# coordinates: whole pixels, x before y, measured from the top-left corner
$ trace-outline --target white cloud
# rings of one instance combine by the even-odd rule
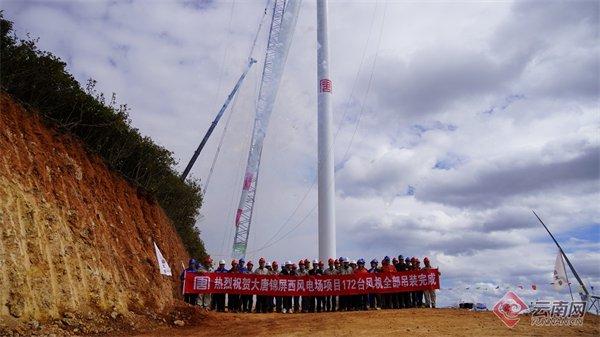
[[[560,238],[581,274],[600,287],[598,244],[600,218],[598,212],[599,82],[598,3],[593,1],[539,3],[517,1],[488,3],[330,2],[335,120],[342,125],[336,140],[338,254],[359,257],[394,255],[428,255],[442,268],[444,284],[464,291],[442,291],[439,296],[443,305],[471,295],[490,304],[502,295],[499,291],[464,293],[466,285],[493,286],[537,283],[541,290],[535,296],[553,296],[548,285],[556,251],[529,210],[537,209]],[[5,16],[14,21],[19,35],[29,32],[40,37],[39,47],[61,56],[80,83],[93,76],[104,93],[116,92],[120,101],[130,104],[133,125],[173,152],[182,169],[243,68],[252,38],[263,10],[263,2],[34,2],[4,1]],[[314,3],[305,0],[264,148],[259,188],[248,250],[260,248],[281,226],[308,190],[307,197],[281,233],[292,233],[277,244],[249,256],[291,259],[317,255],[316,213],[306,216],[316,203],[316,189],[309,190],[316,172],[316,16]],[[200,224],[209,253],[216,255],[230,252],[234,211],[239,197],[260,70],[256,66],[238,95],[232,119],[202,211],[204,218]],[[192,172],[195,177],[205,178],[227,116],[224,117]],[[370,94],[365,95],[382,22],[384,27]],[[266,38],[263,33],[256,50],[263,51]],[[356,135],[354,130],[362,105],[364,110]],[[358,69],[367,39],[366,55],[362,69]],[[359,80],[351,95],[357,71]],[[305,221],[292,231],[306,215]]]

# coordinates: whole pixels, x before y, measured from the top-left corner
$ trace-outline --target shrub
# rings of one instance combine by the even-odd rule
[[[2,90],[31,107],[47,121],[81,139],[89,151],[98,154],[112,170],[119,172],[123,177],[157,200],[171,221],[190,255],[201,259],[206,255],[204,245],[195,226],[195,222],[202,204],[202,195],[198,181],[189,180],[185,182],[181,181],[173,167],[176,163],[171,152],[155,143],[148,137],[142,136],[137,129],[131,127],[126,104],[117,106],[114,93],[108,104],[103,94],[98,94],[95,89],[96,81],[89,79],[84,90],[80,85],[65,69],[66,65],[62,60],[49,52],[38,50],[34,39],[19,40],[13,33],[12,22],[5,20],[0,11],[1,46],[0,61],[0,83]]]

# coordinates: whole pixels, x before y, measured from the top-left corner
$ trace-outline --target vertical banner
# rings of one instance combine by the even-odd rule
[[[166,260],[162,254],[155,241],[154,244],[155,252],[158,263],[160,274],[168,276],[172,276],[172,273],[170,268]]]

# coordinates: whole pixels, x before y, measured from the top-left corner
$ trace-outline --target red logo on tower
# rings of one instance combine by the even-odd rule
[[[332,90],[332,81],[328,79],[321,79],[320,82],[320,92],[331,92]]]
[[[515,293],[509,290],[493,307],[493,311],[496,315],[508,328],[512,328],[520,321],[519,314],[525,311],[528,307],[526,303]]]

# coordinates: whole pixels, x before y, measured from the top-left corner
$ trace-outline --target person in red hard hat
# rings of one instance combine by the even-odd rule
[[[412,301],[414,306],[420,309],[423,305],[423,291],[413,291],[412,294]],[[411,266],[412,264],[411,270],[421,270],[419,258],[413,257],[411,259]]]
[[[336,311],[337,307],[337,297],[335,296],[326,296],[325,309],[325,311],[329,312]],[[335,261],[333,258],[329,258],[328,263],[328,268],[326,268],[323,272],[324,275],[335,275],[339,274],[339,272],[335,267]]]
[[[207,309],[211,309],[213,307],[212,302],[212,297],[210,293],[205,293],[200,296],[200,304],[203,308]],[[204,272],[213,272],[213,262],[212,258],[208,255],[204,258],[204,262],[201,268],[199,268],[199,271]]]
[[[436,296],[435,289],[432,289],[424,291],[425,299],[425,306],[427,307],[436,308]],[[431,267],[430,261],[428,257],[425,257],[423,261],[424,263],[424,268],[422,269],[429,270],[435,270],[434,268]],[[439,276],[439,271],[436,271]]]
[[[298,303],[300,304],[299,308],[294,309],[297,312],[301,312],[305,313],[308,312],[308,301],[307,301],[305,296],[303,296],[298,298]],[[305,262],[304,260],[300,260],[298,264],[299,267],[297,272],[297,276],[300,277],[308,276],[308,271],[305,267]]]
[[[271,296],[268,302],[271,308],[270,311],[272,313],[274,308],[276,312],[281,313],[282,311],[283,299],[280,295],[275,297]],[[271,275],[279,275],[280,272],[278,263],[274,260],[272,263],[272,268]],[[275,304],[273,307],[273,298],[275,300]]]
[[[227,299],[228,297],[227,304],[228,312],[238,312],[238,308],[240,303],[240,295],[238,294],[227,294]],[[228,272],[229,273],[238,273],[239,271],[238,264],[238,260],[234,258],[231,262],[231,267]]]
[[[383,260],[382,261],[382,266],[380,270],[381,274],[389,274],[394,273],[396,272],[396,268],[392,265],[391,264],[391,260],[389,256],[385,256]],[[391,309],[392,307],[392,294],[386,293],[385,294],[381,294],[381,303],[382,301],[381,308],[384,309]]]

